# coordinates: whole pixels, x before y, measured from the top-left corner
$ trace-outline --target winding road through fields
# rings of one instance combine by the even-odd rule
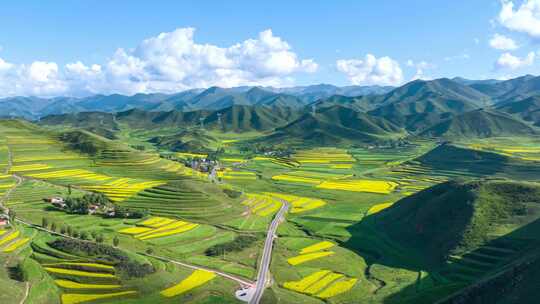
[[[255,291],[248,304],[258,304],[260,301],[265,290],[267,286],[269,275],[269,269],[270,265],[274,239],[276,236],[276,232],[279,225],[284,219],[284,216],[289,209],[290,203],[286,201],[281,200],[283,204],[271,223],[268,230],[265,242],[262,256],[260,261],[259,272],[256,280]]]

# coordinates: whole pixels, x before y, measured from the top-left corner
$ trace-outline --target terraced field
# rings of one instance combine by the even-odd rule
[[[473,250],[453,253],[441,268],[423,264],[416,253],[389,238],[377,225],[378,217],[394,209],[401,201],[454,178],[472,179],[489,176],[522,177],[533,176],[536,148],[532,143],[509,147],[500,142],[466,142],[450,146],[465,150],[463,159],[452,160],[452,166],[437,166],[437,160],[447,155],[431,155],[445,145],[426,140],[413,139],[396,147],[369,146],[340,148],[316,147],[294,150],[290,155],[278,156],[258,154],[240,149],[242,141],[222,142],[223,151],[216,155],[221,167],[215,178],[184,165],[184,160],[210,157],[204,153],[160,151],[148,144],[143,152],[134,149],[122,142],[132,133],[124,130],[120,140],[108,140],[84,133],[78,134],[96,146],[94,153],[85,153],[65,140],[65,133],[43,129],[24,122],[0,121],[0,196],[13,189],[2,202],[25,222],[92,243],[101,243],[121,250],[136,261],[151,264],[157,272],[138,278],[126,279],[121,267],[106,260],[53,248],[49,243],[60,237],[19,223],[12,229],[0,230],[0,263],[9,262],[10,267],[20,266],[36,278],[31,283],[28,303],[238,303],[234,296],[239,284],[212,271],[218,271],[249,281],[256,278],[265,235],[269,224],[285,201],[290,204],[289,212],[277,232],[270,270],[274,284],[265,291],[264,302],[273,303],[279,299],[284,303],[427,303],[497,271],[528,250],[533,242],[530,235],[503,240],[504,231],[493,240]],[[80,197],[91,192],[102,193],[116,206],[143,212],[143,218],[110,218],[101,214],[71,214],[43,200],[52,197]],[[15,287],[9,297],[19,300],[24,293],[24,284],[6,276],[0,275],[0,283]],[[488,160],[493,162],[492,154],[511,159],[495,173],[489,171],[483,152],[489,152]],[[196,270],[168,260],[205,268]],[[13,166],[8,168],[8,151],[12,152]],[[131,138],[130,142],[140,143],[144,138]],[[13,174],[24,179],[19,186]],[[425,227],[416,227],[420,234]]]

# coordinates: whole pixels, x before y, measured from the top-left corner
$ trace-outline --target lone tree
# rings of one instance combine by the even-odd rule
[[[100,234],[95,237],[97,238],[95,238],[97,243],[102,243],[104,240],[104,238],[102,234]]]
[[[11,209],[9,209],[8,214],[10,221],[11,222],[13,222],[14,221],[16,216],[16,212]]]
[[[86,231],[82,231],[84,232],[81,232],[80,237],[82,240],[87,240],[88,238],[88,233]]]
[[[56,232],[57,226],[56,227],[56,223],[53,222],[51,225],[50,230],[54,232]]]
[[[153,248],[147,248],[146,252],[147,254],[152,255],[154,252]]]
[[[49,223],[47,218],[45,217],[43,217],[42,220],[42,226],[43,228],[47,228]]]
[[[116,235],[113,240],[113,244],[115,248],[116,247],[119,245],[119,240]]]

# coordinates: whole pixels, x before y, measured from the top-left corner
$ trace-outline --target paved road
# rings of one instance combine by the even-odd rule
[[[153,255],[152,254],[140,253],[141,254],[168,262],[179,265],[196,270],[203,270],[215,273],[215,274],[223,277],[237,282],[243,286],[247,287],[255,285],[254,284],[254,282],[225,273],[215,270],[207,268],[189,264],[164,257]]]
[[[255,291],[252,297],[249,302],[249,304],[258,304],[267,286],[267,278],[269,277],[268,273],[270,264],[273,246],[273,243],[277,229],[279,225],[282,221],[290,205],[287,201],[282,200],[282,206],[276,215],[269,228],[267,234],[262,257],[260,262],[259,271],[256,282]]]

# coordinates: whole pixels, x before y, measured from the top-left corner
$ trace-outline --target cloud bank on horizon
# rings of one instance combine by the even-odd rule
[[[246,85],[279,86],[290,86],[295,84],[295,75],[316,74],[320,66],[313,58],[301,58],[289,43],[273,33],[271,29],[260,32],[258,37],[249,39],[224,47],[196,42],[194,28],[186,27],[145,39],[134,48],[118,48],[105,63],[86,63],[78,61],[60,66],[56,62],[38,61],[27,63],[12,63],[0,57],[0,97],[15,96],[80,96],[117,93],[129,95],[140,93],[171,93],[194,88],[204,88],[212,86],[230,87]],[[488,46],[501,53],[494,63],[492,71],[511,73],[533,65],[540,55],[533,51],[517,54],[525,44],[515,41],[514,35],[520,35],[532,43],[540,39],[540,0],[501,0],[499,13],[492,22],[497,32],[487,38]],[[414,79],[430,79],[430,71],[437,69],[437,65],[424,60],[400,62],[388,55],[368,53],[346,58],[336,58],[332,68],[341,73],[354,85],[399,85]],[[469,54],[464,53],[456,56],[445,57],[443,61],[470,60]],[[414,76],[405,78],[403,69],[414,70]],[[475,45],[481,41],[475,38]]]
[[[0,59],[0,95],[8,96],[19,95],[53,96],[62,94],[75,95],[102,93],[112,93],[133,94],[141,92],[176,92],[188,89],[215,86],[229,87],[244,85],[269,85],[276,86],[285,85],[291,82],[290,76],[296,73],[314,73],[319,66],[311,59],[299,59],[287,42],[274,35],[270,29],[260,32],[257,39],[249,39],[225,48],[209,44],[199,44],[194,41],[195,28],[180,28],[163,34],[143,40],[135,49],[117,49],[105,65],[93,64],[89,66],[79,61],[67,64],[61,68],[55,63],[38,61],[28,64],[15,65]]]

